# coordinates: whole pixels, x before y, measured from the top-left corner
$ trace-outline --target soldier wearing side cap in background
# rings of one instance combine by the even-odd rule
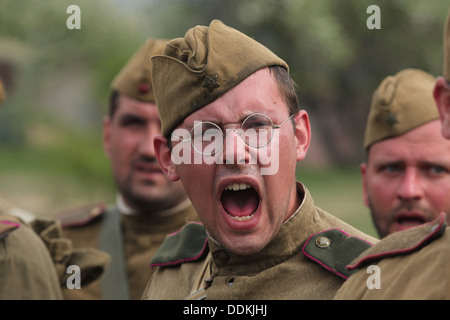
[[[374,93],[366,127],[364,146],[366,154],[366,162],[362,163],[360,168],[362,173],[364,202],[370,209],[373,221],[381,239],[392,233],[435,220],[441,212],[450,213],[450,148],[450,142],[442,137],[439,116],[432,94],[435,81],[434,77],[423,71],[415,69],[405,69],[392,76],[385,78]]]
[[[63,222],[65,235],[72,239],[76,246],[98,248],[110,254],[112,261],[104,276],[98,281],[78,290],[64,290],[65,299],[140,299],[152,271],[149,267],[149,261],[166,236],[182,227],[188,221],[197,221],[198,217],[187,196],[180,182],[168,181],[156,161],[153,145],[153,137],[161,132],[161,124],[152,89],[150,67],[150,57],[154,54],[162,53],[166,40],[149,38],[130,59],[112,82],[109,114],[104,118],[103,141],[105,151],[110,160],[114,178],[118,188],[116,203],[106,206],[99,204],[90,205],[61,212],[56,217]]]
[[[407,69],[385,79],[374,94],[366,131],[365,146],[367,153],[367,164],[362,165],[361,170],[363,174],[365,203],[370,206],[373,218],[382,240],[363,253],[348,266],[348,270],[359,270],[356,274],[352,275],[337,293],[335,299],[450,299],[450,231],[447,225],[450,203],[450,141],[441,136],[441,126],[438,113],[432,97],[435,78],[421,70]],[[369,265],[379,268],[375,271],[367,272]],[[377,272],[373,281],[367,279],[373,272]]]
[[[67,266],[76,265],[81,269],[80,279],[82,284],[87,284],[100,276],[109,260],[107,256],[95,250],[74,250],[69,239],[61,237],[62,230],[60,224],[50,220],[39,218],[28,212],[10,204],[5,199],[0,199],[0,300],[57,300],[62,299],[61,287],[66,287],[67,280],[70,275],[67,271]],[[0,78],[0,107],[6,95]]]
[[[155,95],[162,122],[162,135],[155,137],[155,147],[159,163],[170,180],[182,182],[203,224],[189,223],[180,231],[168,237],[152,260],[152,267],[156,269],[144,293],[145,299],[330,299],[348,276],[344,266],[376,240],[315,206],[311,195],[303,184],[296,180],[296,164],[306,156],[310,140],[309,115],[299,107],[294,83],[289,74],[288,65],[263,45],[218,20],[213,20],[209,26],[197,26],[188,30],[184,37],[169,41],[163,54],[152,56],[152,75]]]

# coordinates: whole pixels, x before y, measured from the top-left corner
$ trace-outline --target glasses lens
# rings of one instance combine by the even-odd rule
[[[198,152],[205,155],[213,155],[222,148],[223,142],[223,137],[222,130],[215,124],[211,122],[202,122],[204,121],[198,123],[192,128],[191,133],[191,143],[193,148]]]
[[[244,120],[242,124],[242,128],[244,136],[245,143],[252,147],[262,147],[268,144],[272,137],[273,131],[273,124],[270,118],[263,114],[253,114]]]

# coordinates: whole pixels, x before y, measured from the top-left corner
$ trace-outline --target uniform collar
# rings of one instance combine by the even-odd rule
[[[152,212],[152,215],[156,217],[165,217],[169,216],[174,215],[184,210],[189,207],[191,203],[189,199],[186,199],[186,200],[175,206],[169,209]],[[127,205],[121,194],[120,193],[116,195],[116,205],[120,213],[121,213],[125,215],[140,215],[141,213],[139,212]]]

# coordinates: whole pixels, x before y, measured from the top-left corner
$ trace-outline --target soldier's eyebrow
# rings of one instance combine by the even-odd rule
[[[427,169],[432,168],[439,168],[443,170],[444,171],[449,172],[450,170],[450,165],[448,162],[437,160],[433,160],[435,161],[421,161],[419,164],[420,167],[423,168]]]
[[[387,159],[389,160],[382,160],[374,161],[372,162],[375,169],[375,170],[379,172],[380,171],[386,170],[387,168],[391,168],[395,167],[397,168],[401,168],[405,167],[405,162],[402,160],[393,160]]]
[[[132,113],[123,113],[125,114],[121,114],[118,118],[118,122],[121,124],[125,124],[133,122],[144,122],[144,118],[136,114]]]

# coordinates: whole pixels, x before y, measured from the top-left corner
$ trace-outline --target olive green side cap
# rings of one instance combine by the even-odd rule
[[[163,39],[148,38],[144,44],[132,56],[114,79],[111,85],[111,89],[116,90],[121,93],[137,100],[147,102],[155,102],[155,100],[151,78],[151,56],[163,53],[167,40]]]
[[[405,69],[392,76],[389,76],[384,79],[376,90],[373,95],[366,126],[364,142],[364,149],[367,150],[374,143],[388,138],[392,138],[400,135],[429,122],[440,118],[433,96],[433,90],[436,79],[429,74],[421,70],[415,69]]]
[[[152,57],[152,75],[156,102],[162,122],[162,134],[167,136],[190,114],[212,102],[258,70],[270,66],[281,66],[288,70],[288,65],[271,51],[261,44],[248,36],[224,24],[218,20],[213,20],[208,27],[204,26],[197,26],[188,30],[183,38],[177,38],[168,42],[163,55],[156,55]]]

